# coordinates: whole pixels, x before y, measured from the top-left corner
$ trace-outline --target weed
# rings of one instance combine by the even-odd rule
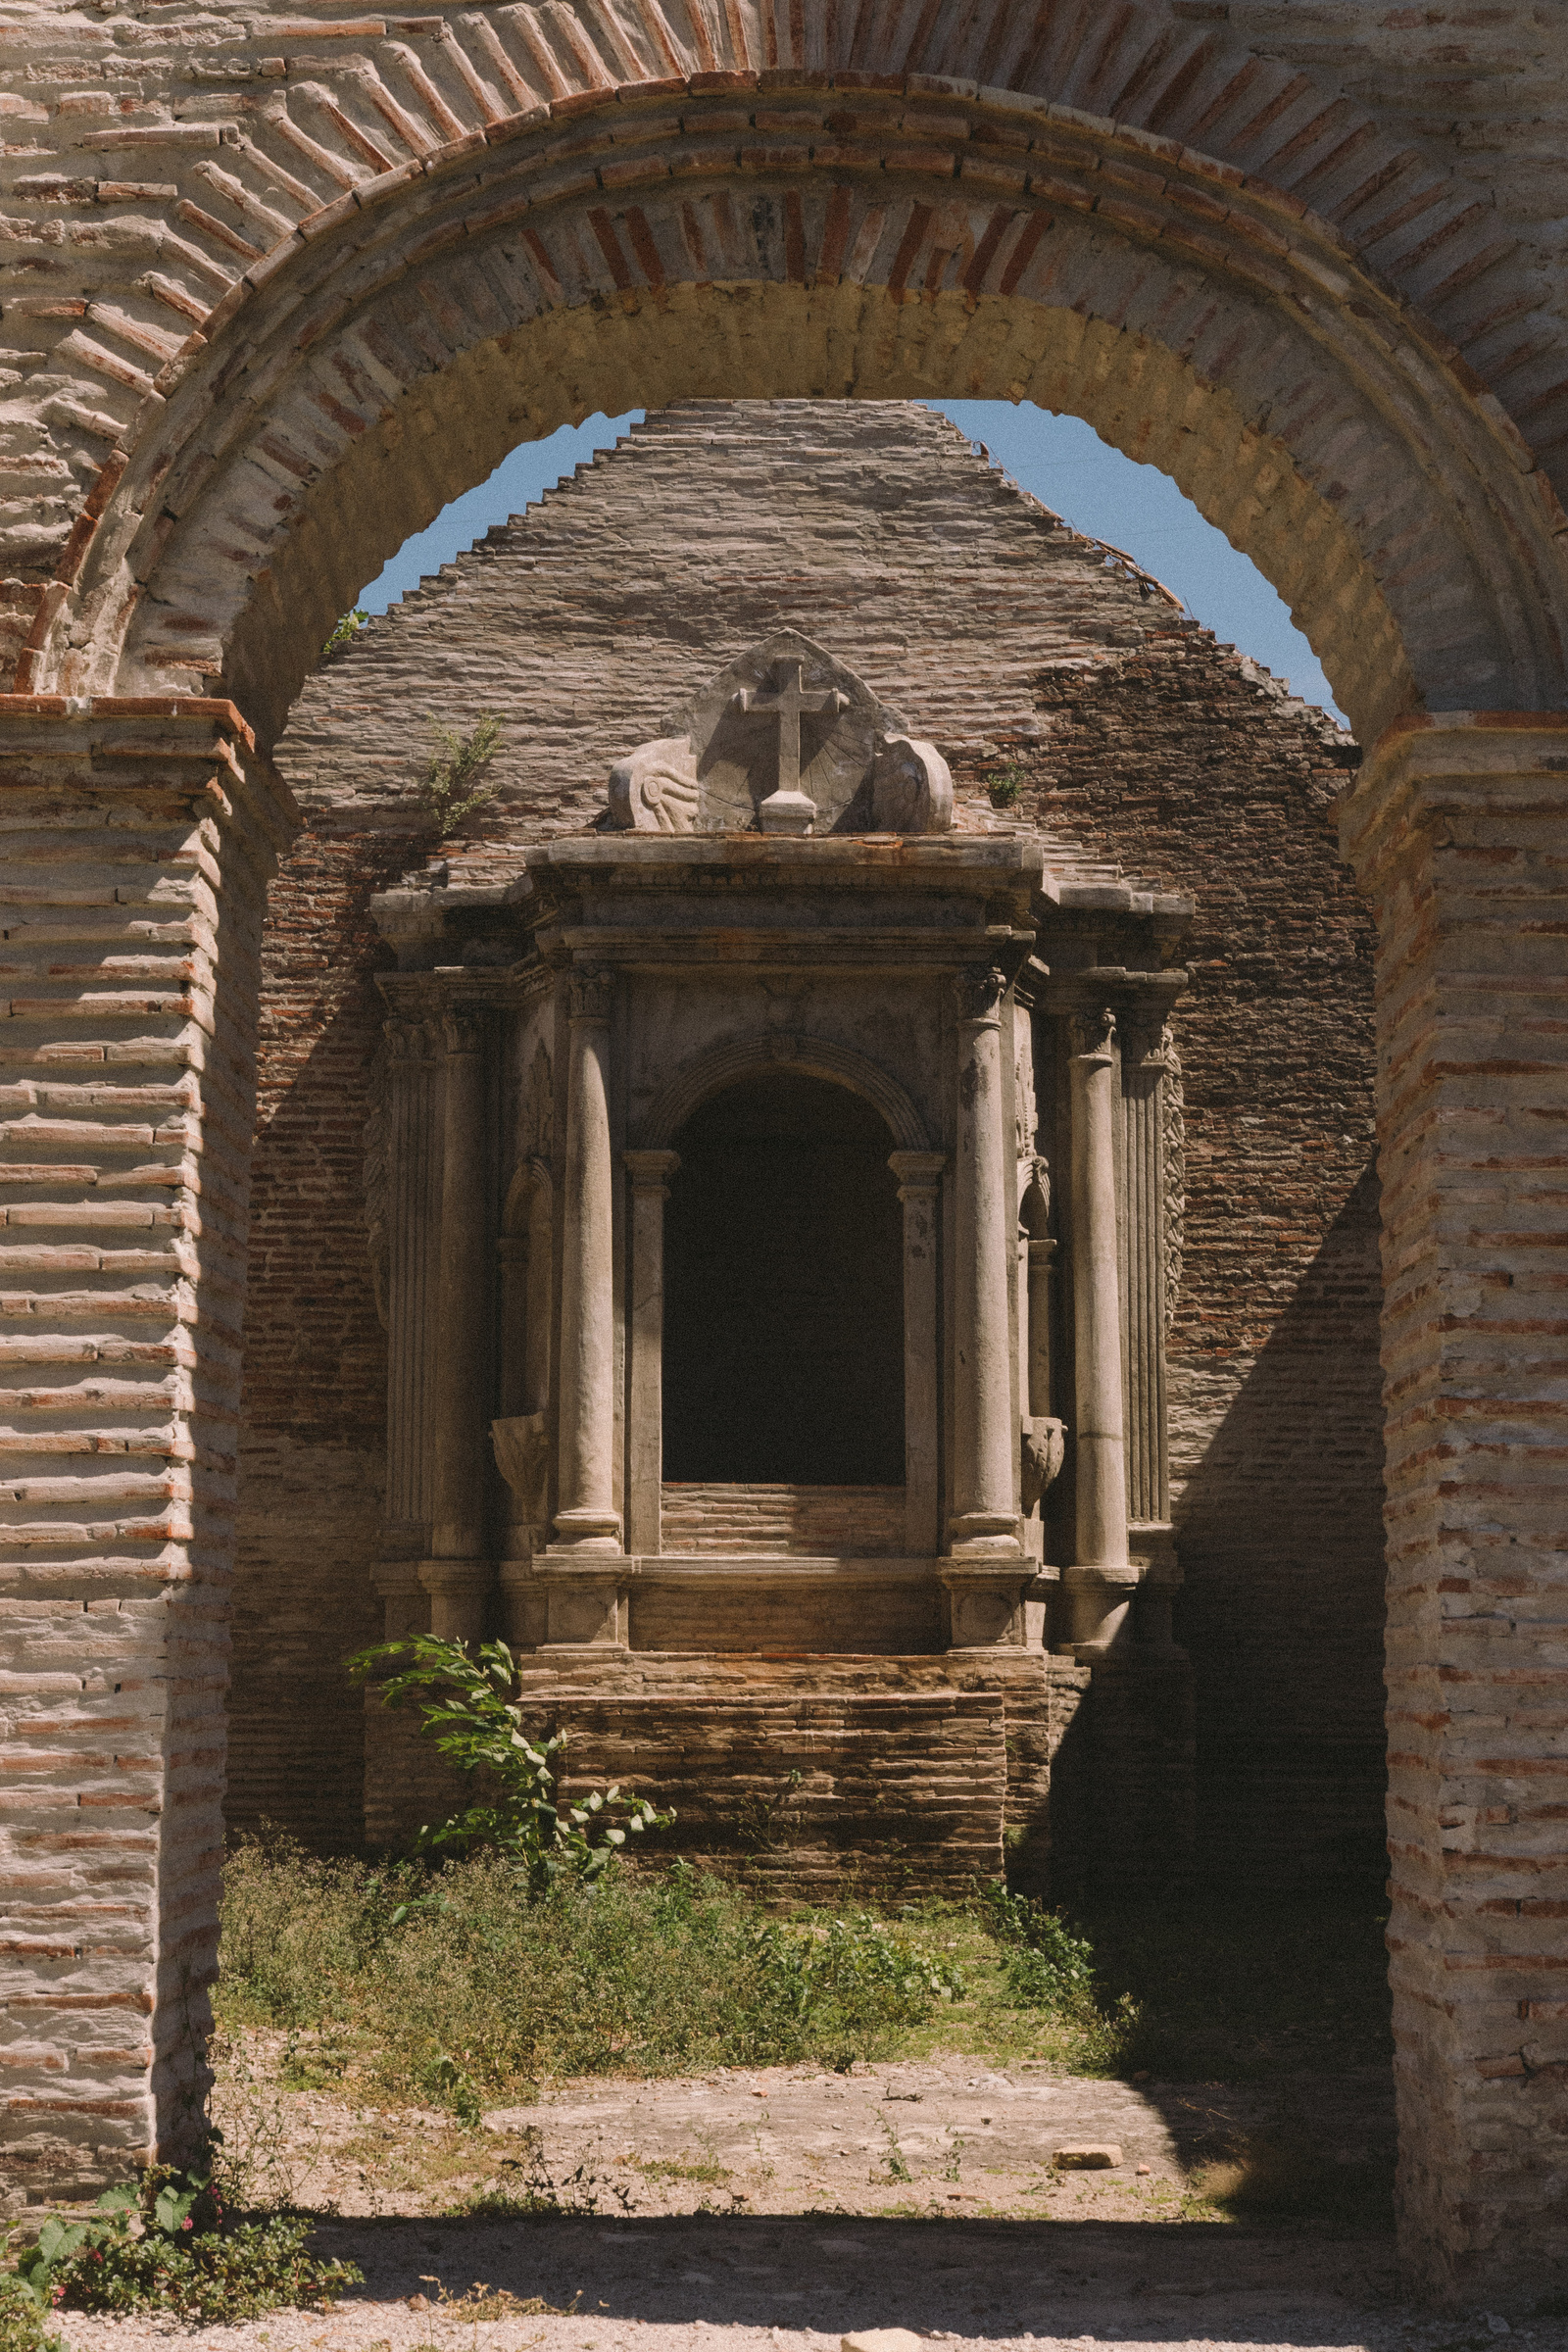
[[[485,1774],[492,1801],[471,1805],[439,1825],[419,1830],[419,1849],[426,1854],[491,1852],[511,1866],[536,1900],[564,1877],[590,1886],[603,1877],[630,1836],[670,1827],[674,1813],[660,1814],[647,1798],[623,1796],[617,1785],[562,1810],[556,1794],[555,1760],[566,1746],[564,1733],[534,1740],[523,1730],[522,1709],[513,1698],[519,1669],[505,1642],[485,1642],[471,1658],[464,1642],[419,1636],[364,1649],[349,1661],[351,1674],[364,1681],[389,1660],[409,1660],[376,1686],[383,1704],[394,1709],[413,1697],[423,1717],[420,1729],[465,1775]],[[400,1925],[411,1905],[394,1912],[391,1924]]]
[[[370,615],[367,609],[357,608],[339,617],[321,650],[321,658],[324,659],[352,644]]]
[[[955,2136],[950,2143],[949,2158],[944,2170],[943,2179],[956,2184],[960,2181],[962,2152],[964,2143],[960,2136]]]
[[[449,2208],[447,2218],[487,2219],[559,2218],[591,2218],[606,2210],[600,2196],[608,2197],[623,2214],[635,2210],[629,2192],[620,2184],[592,2174],[581,2164],[560,2184],[552,2178],[541,2151],[536,2148],[525,2162],[508,2161],[502,2171],[521,2173],[522,2178],[511,2183],[493,2180]]]
[[[48,2327],[43,2309],[22,2280],[11,2273],[0,2273],[0,2352],[64,2352],[61,2338]]]
[[[884,2177],[891,2181],[906,2182],[913,2179],[904,2155],[896,2131],[891,2122],[884,2118],[880,2124],[888,2145],[884,2158]]]
[[[993,807],[1000,810],[1015,808],[1022,800],[1029,781],[1026,771],[1015,763],[993,771],[986,780],[987,788]]]
[[[552,2316],[558,2317],[576,2316],[581,2302],[581,2289],[566,2306],[554,2306],[542,2297],[519,2298],[508,2290],[475,2280],[462,2297],[452,2297],[434,2280],[438,2286],[437,2306],[443,2317],[465,2322],[492,2322],[506,2319]]]
[[[1019,2000],[1046,2009],[1080,2011],[1094,1998],[1094,1951],[1088,1940],[1073,1934],[1062,1915],[997,1883],[983,1889],[982,1901],[988,1921],[1005,1952],[1004,1971],[1010,1988]]]
[[[438,836],[445,839],[468,816],[494,798],[500,786],[486,779],[486,772],[501,743],[501,720],[496,713],[481,712],[473,728],[466,736],[442,727],[427,713],[437,746],[431,754],[417,794],[420,810]]]
[[[647,2178],[674,2180],[687,2180],[713,2185],[723,2185],[731,2180],[733,2173],[712,2155],[698,2161],[663,2159],[639,2160],[638,2168]]]
[[[364,2277],[354,2265],[318,2259],[309,2252],[310,2224],[278,2216],[225,2227],[222,2198],[210,2176],[154,2167],[137,2183],[106,2190],[82,2222],[51,2215],[16,2258],[16,2278],[40,2311],[57,2306],[114,2314],[163,2310],[202,2324],[234,2324],[277,2307],[326,2304]]]

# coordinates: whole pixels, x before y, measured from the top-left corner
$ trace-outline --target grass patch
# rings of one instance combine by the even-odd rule
[[[774,1916],[732,1887],[682,1869],[641,1878],[625,1871],[591,1887],[566,1880],[534,1901],[505,1864],[479,1856],[431,1872],[413,1864],[379,1872],[355,1862],[320,1860],[275,1838],[241,1844],[225,1871],[219,2017],[225,2034],[249,2026],[283,2027],[290,2036],[284,2078],[297,2086],[341,2088],[351,2077],[396,2098],[445,2106],[463,2123],[476,2124],[483,2107],[562,2075],[677,2074],[811,2059],[834,2068],[891,2053],[909,2030],[968,1996],[963,1967],[922,1925],[869,1914]]]
[[[1382,1916],[1370,1901],[1260,1906],[1171,1901],[1135,1907],[1086,1904],[1072,1922],[997,1888],[960,1902],[780,1914],[738,1886],[684,1870],[614,1873],[594,1888],[565,1882],[531,1902],[514,1871],[492,1858],[384,1866],[313,1857],[284,1838],[244,1841],[225,1868],[218,2013],[223,2034],[260,2026],[283,2031],[286,2084],[446,2109],[466,2132],[484,2111],[565,2076],[656,2076],[806,2061],[842,2070],[855,2061],[961,2053],[988,2061],[1139,2080],[1228,2081],[1391,2062]]]
[[[658,2159],[639,2160],[638,2170],[650,2180],[683,2180],[712,2185],[728,2184],[734,2175],[714,2157],[695,2160]]]

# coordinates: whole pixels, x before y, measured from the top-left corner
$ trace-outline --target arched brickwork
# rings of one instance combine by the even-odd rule
[[[261,758],[335,612],[391,547],[523,438],[573,415],[690,393],[1004,395],[1069,410],[1174,477],[1282,589],[1373,754],[1348,804],[1344,838],[1378,910],[1391,1505],[1391,1840],[1405,2251],[1417,2282],[1463,2298],[1562,2291],[1564,1798],[1553,1578],[1560,1579],[1556,1114],[1563,1097],[1564,513],[1568,409],[1560,211],[1540,179],[1568,33],[1535,10],[1469,11],[1445,48],[1435,121],[1424,19],[1352,6],[995,0],[581,0],[386,21],[107,5],[0,27],[5,352],[0,449],[0,776],[28,872],[12,897],[7,1179],[41,1190],[7,1220],[71,1231],[6,1246],[13,1363],[54,1366],[18,1406],[49,1416],[50,1448],[98,1456],[101,1398],[138,1422],[100,1480],[37,1454],[12,1491],[20,1637],[9,1759],[45,1790],[13,1813],[25,2023],[11,2046],[13,2148],[54,2181],[189,2135],[202,2087],[193,1990],[212,1967],[222,1644],[260,880],[287,803]],[[98,1919],[108,1852],[118,1942]]]
[[[1280,588],[1319,652],[1344,705],[1366,736],[1407,708],[1542,707],[1561,694],[1565,600],[1554,496],[1509,422],[1325,220],[1217,162],[1109,122],[961,85],[825,90],[783,69],[573,96],[458,138],[309,214],[218,305],[157,378],[163,392],[77,541],[80,564],[34,684],[123,693],[228,689],[270,738],[337,612],[399,541],[523,439],[588,411],[689,394],[939,394],[1026,398],[1082,416],[1128,453],[1162,466]]]

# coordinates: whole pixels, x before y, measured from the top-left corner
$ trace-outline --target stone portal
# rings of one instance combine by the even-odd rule
[[[848,1683],[869,1696],[988,1692],[1014,1724],[1013,1753],[1048,1753],[1098,1674],[1125,1755],[1140,1753],[1142,1715],[1179,1727],[1154,1804],[1164,1868],[1179,1868],[1191,1819],[1190,1766],[1181,1762],[1191,1679],[1168,1615],[1179,1572],[1169,1520],[1163,1371],[1171,1229],[1181,1210],[1160,1101],[1177,1065],[1170,1017],[1187,980],[1176,959],[1187,900],[1051,868],[1037,840],[955,831],[950,772],[940,750],[817,641],[786,630],[740,655],[612,768],[600,830],[529,846],[523,872],[489,892],[428,876],[373,903],[400,968],[380,981],[391,1018],[388,1320],[394,1393],[414,1401],[392,1431],[391,1491],[430,1496],[427,1519],[390,1520],[380,1575],[390,1632],[420,1622],[466,1639],[499,1625],[530,1660],[525,1681],[541,1706],[678,1707],[772,1692],[787,1656],[807,1715]],[[1047,1777],[992,1788],[992,1834],[1044,1843]],[[926,1792],[925,1876],[972,1869],[969,1844]],[[908,1849],[909,1823],[861,1839],[868,1868]],[[601,1719],[592,1755],[620,1770],[626,1734]],[[490,1463],[508,1490],[504,1512],[486,1511]]]

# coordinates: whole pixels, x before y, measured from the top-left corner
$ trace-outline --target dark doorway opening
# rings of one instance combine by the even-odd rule
[[[726,1088],[693,1114],[674,1142],[682,1162],[671,1183],[665,1228],[665,1314],[663,1348],[663,1476],[670,1481],[783,1482],[810,1485],[900,1485],[904,1481],[903,1239],[897,1181],[887,1163],[895,1141],[878,1112],[845,1088],[797,1074],[768,1074]]]

